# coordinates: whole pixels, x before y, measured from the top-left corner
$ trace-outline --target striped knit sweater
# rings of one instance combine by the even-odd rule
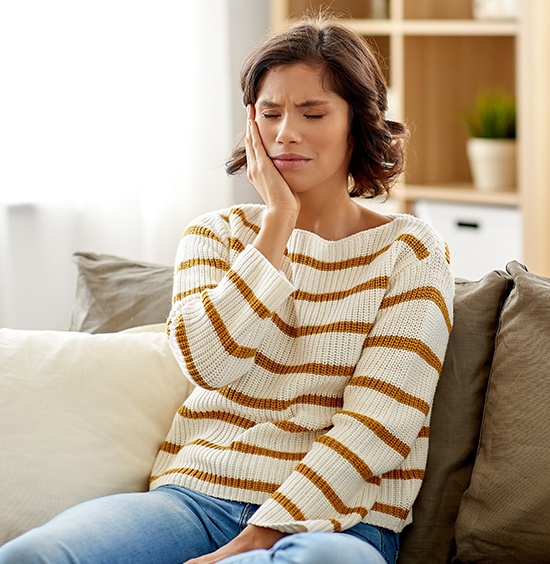
[[[288,532],[345,530],[361,521],[399,531],[412,520],[411,507],[423,480],[427,455],[431,406],[452,323],[453,282],[444,245],[430,227],[412,216],[392,214],[390,223],[332,242],[308,231],[293,230],[279,271],[251,244],[260,228],[265,206],[245,205],[200,217],[186,229],[178,248],[172,308],[167,326],[171,347],[186,376],[197,386],[179,410],[153,467],[151,489],[172,483],[216,497],[261,505],[249,523]]]

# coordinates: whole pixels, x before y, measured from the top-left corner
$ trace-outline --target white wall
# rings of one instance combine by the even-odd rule
[[[269,0],[97,0],[88,3],[71,0],[22,0],[0,3],[0,74],[3,84],[0,94],[0,299],[0,326],[35,329],[67,329],[74,296],[76,270],[70,259],[72,252],[82,250],[112,254],[171,265],[180,234],[186,223],[201,212],[257,197],[245,179],[227,178],[223,166],[245,121],[238,88],[238,69],[244,55],[267,30]]]

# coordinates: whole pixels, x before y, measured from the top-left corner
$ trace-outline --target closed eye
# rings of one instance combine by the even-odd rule
[[[262,112],[261,117],[265,119],[276,118],[280,117],[280,114],[274,113],[263,113]]]
[[[307,115],[307,114],[303,117],[306,117],[308,119],[320,119],[324,117],[324,114],[320,115]]]

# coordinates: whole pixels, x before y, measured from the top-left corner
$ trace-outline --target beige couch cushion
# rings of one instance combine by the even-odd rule
[[[455,281],[454,328],[451,334],[443,369],[436,392],[432,414],[430,433],[430,447],[426,475],[422,488],[413,509],[413,524],[405,529],[401,537],[400,564],[439,563],[446,562],[454,552],[454,525],[461,498],[468,485],[477,448],[486,388],[494,347],[494,336],[497,328],[500,309],[511,285],[510,277],[502,271],[493,271],[479,281]]]
[[[456,528],[458,557],[460,562],[521,563],[530,564],[550,562],[550,279],[529,273],[519,263],[510,263],[507,267],[515,285],[503,309],[488,390],[479,451],[472,474],[471,483],[461,502]]]
[[[159,447],[167,433],[176,410],[193,387],[183,375],[169,348],[163,326],[145,332],[92,335],[85,333],[0,329],[0,545],[31,528],[41,524],[68,507],[88,499],[114,493],[147,490],[150,471]]]

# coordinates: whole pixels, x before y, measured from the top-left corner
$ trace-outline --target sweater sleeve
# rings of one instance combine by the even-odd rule
[[[330,430],[317,438],[311,449],[275,493],[259,509],[249,523],[292,533],[302,531],[336,531],[350,528],[366,517],[369,512],[379,510],[376,501],[382,477],[396,477],[404,466],[413,474],[422,475],[425,465],[425,455],[419,456],[414,446],[423,428],[429,424],[430,411],[452,324],[453,279],[443,254],[437,253],[392,275],[373,327],[366,339],[361,357],[344,392],[343,408],[335,413]],[[411,506],[413,500],[395,499],[396,505]],[[400,508],[391,509],[399,514]]]
[[[185,375],[195,384],[206,389],[216,389],[235,381],[247,371],[253,363],[256,350],[265,333],[267,322],[273,312],[294,290],[292,285],[253,245],[248,245],[239,252],[231,249],[239,241],[233,237],[226,222],[216,215],[204,217],[200,223],[189,226],[184,233],[177,250],[173,290],[173,304],[167,322],[167,330],[171,348]]]

